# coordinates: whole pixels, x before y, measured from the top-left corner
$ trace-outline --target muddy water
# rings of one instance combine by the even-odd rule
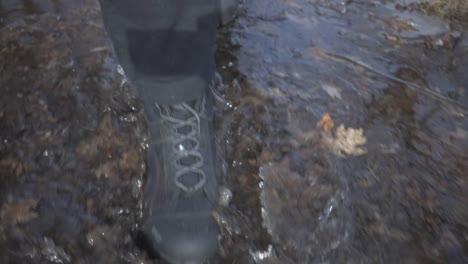
[[[129,86],[124,83],[124,78],[118,74],[108,39],[103,38],[104,30],[100,21],[100,14],[95,1],[34,1],[2,1],[0,7],[0,85],[1,89],[0,110],[0,201],[2,205],[0,213],[0,263],[141,263],[146,258],[144,252],[138,249],[134,239],[137,233],[143,169],[142,158],[142,147],[145,143],[144,126],[140,108]]]
[[[225,90],[226,97],[233,102],[233,108],[225,112],[222,123],[229,166],[227,183],[235,192],[229,216],[239,234],[231,231],[235,246],[239,238],[248,246],[229,255],[239,254],[240,263],[300,263],[465,263],[468,251],[467,235],[468,214],[466,184],[468,150],[467,79],[468,54],[463,32],[457,27],[412,11],[409,3],[386,3],[363,1],[303,1],[260,0],[245,2],[244,10],[231,30],[231,48],[238,48],[235,57],[225,61],[220,55],[221,73],[228,81],[232,74],[238,83]]]
[[[217,60],[220,82],[217,89],[225,101],[219,103],[216,127],[221,154],[224,158],[222,183],[234,194],[229,206],[220,208],[217,214],[223,232],[218,263],[466,263],[468,252],[467,164],[468,156],[468,75],[468,40],[463,28],[414,12],[411,1],[353,1],[257,0],[245,1],[237,21],[219,32]],[[139,246],[138,234],[144,149],[146,145],[145,124],[140,105],[132,87],[118,72],[114,55],[101,23],[97,2],[91,0],[69,1],[12,1],[0,3],[0,173],[0,263],[154,263]]]

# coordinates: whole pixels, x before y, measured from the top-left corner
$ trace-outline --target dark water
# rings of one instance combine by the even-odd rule
[[[245,2],[237,20],[228,28],[219,31],[217,60],[220,82],[217,89],[225,101],[219,104],[216,125],[221,154],[224,158],[222,183],[234,194],[229,206],[220,208],[217,214],[223,232],[218,263],[468,263],[468,89],[468,41],[464,27],[427,17],[413,10],[410,1],[257,0]],[[102,25],[97,2],[90,0],[68,1],[12,1],[0,1],[0,204],[0,263],[154,263],[139,246],[138,234],[144,150],[146,145],[145,124],[140,104],[132,88],[118,72],[116,61]]]

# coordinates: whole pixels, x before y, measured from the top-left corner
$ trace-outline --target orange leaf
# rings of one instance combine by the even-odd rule
[[[328,112],[324,113],[321,120],[317,123],[317,127],[318,127],[326,131],[330,131],[334,126],[334,122],[328,113],[326,113]]]
[[[323,59],[327,57],[327,53],[323,50],[317,47],[309,47],[307,50],[307,55],[311,56],[319,60]]]

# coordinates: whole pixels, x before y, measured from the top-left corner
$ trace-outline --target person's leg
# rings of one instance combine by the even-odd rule
[[[220,19],[220,24],[223,25],[227,24],[234,20],[234,18],[237,12],[238,7],[240,0],[217,0],[219,1]]]
[[[214,73],[215,35],[218,21],[217,0],[100,0],[105,24],[113,41],[115,50],[121,64],[130,80],[135,84],[141,94],[147,95],[163,104],[174,103],[185,101],[199,97],[208,86]]]
[[[213,211],[216,206],[218,187],[215,172],[212,124],[212,105],[209,94],[209,86],[214,74],[215,33],[219,20],[216,0],[100,0],[105,24],[113,42],[119,61],[129,79],[136,87],[143,102],[148,119],[152,143],[147,152],[146,180],[144,190],[143,223],[142,231],[151,249],[173,263],[200,262],[214,255],[217,250],[218,227],[213,217]]]

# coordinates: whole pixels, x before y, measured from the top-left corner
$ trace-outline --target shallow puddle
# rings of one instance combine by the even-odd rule
[[[218,105],[216,124],[219,154],[223,159],[221,180],[232,200],[216,214],[223,232],[218,263],[465,263],[468,255],[467,165],[468,155],[468,75],[468,41],[464,29],[402,7],[412,1],[256,0],[245,1],[236,21],[219,32],[216,59],[219,73],[217,91],[223,98]],[[156,263],[140,247],[138,234],[144,166],[143,158],[147,140],[144,116],[134,90],[119,73],[116,60],[102,24],[97,3],[93,0],[65,1],[11,1],[0,2],[0,174],[0,263]]]

